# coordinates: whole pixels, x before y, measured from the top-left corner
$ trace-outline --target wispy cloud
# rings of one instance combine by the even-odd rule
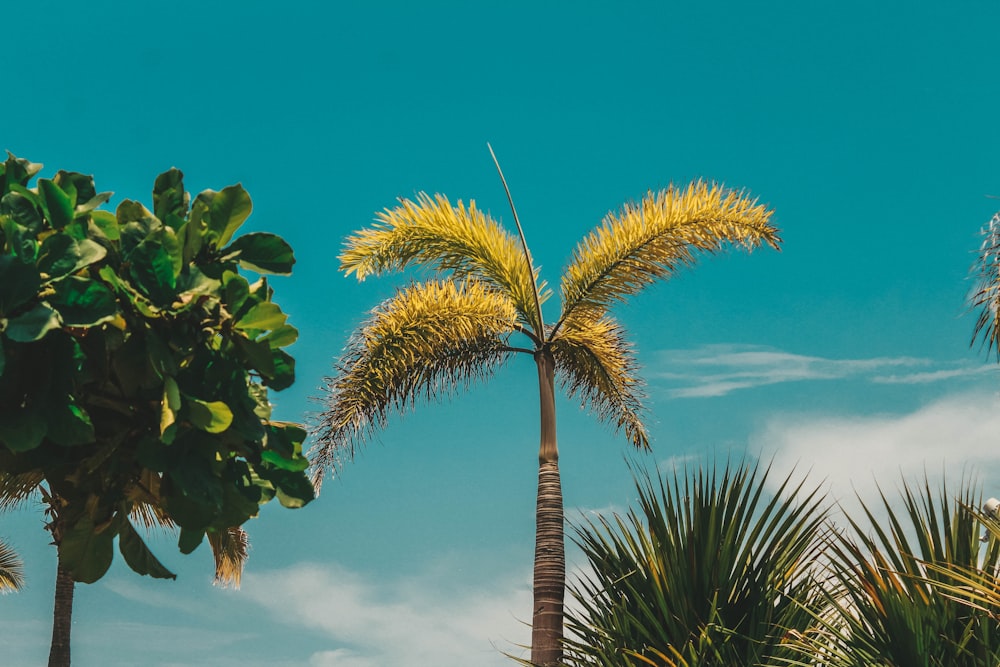
[[[935,382],[996,371],[994,366],[970,365],[963,363],[942,363],[908,356],[859,359],[831,359],[792,353],[761,346],[727,345],[719,344],[684,350],[668,350],[659,352],[656,366],[664,370],[649,373],[652,380],[666,386],[669,398],[701,398],[722,396],[738,390],[789,382],[859,379],[871,382],[909,384]]]
[[[417,667],[504,666],[512,663],[501,652],[521,655],[519,646],[529,643],[531,599],[528,574],[501,573],[475,587],[458,587],[448,581],[448,568],[378,578],[361,574],[334,564],[296,564],[280,571],[247,574],[242,593],[275,613],[274,621],[310,627],[329,639],[329,648],[314,653],[309,664],[313,667],[370,667],[395,664]]]
[[[989,394],[960,394],[947,397],[906,414],[871,416],[845,415],[830,416],[808,415],[773,417],[751,440],[751,450],[773,464],[774,479],[782,478],[793,470],[829,487],[832,498],[852,505],[856,495],[869,502],[877,502],[879,488],[887,491],[890,499],[902,480],[920,480],[926,475],[933,480],[947,479],[956,489],[960,480],[973,478],[981,484],[986,494],[1000,496],[1000,448],[997,443],[1000,432],[1000,398]]]

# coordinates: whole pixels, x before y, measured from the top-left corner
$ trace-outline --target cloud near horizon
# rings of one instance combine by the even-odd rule
[[[964,362],[939,362],[913,357],[878,357],[867,359],[832,359],[791,353],[764,346],[717,344],[690,349],[666,350],[657,353],[655,365],[666,370],[649,372],[650,381],[666,385],[669,398],[703,398],[724,396],[734,391],[788,382],[858,379],[880,384],[920,384],[980,375],[998,371],[995,365],[971,364]]]

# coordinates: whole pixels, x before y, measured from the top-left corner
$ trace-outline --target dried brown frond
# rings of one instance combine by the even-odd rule
[[[536,331],[541,331],[542,323],[537,321],[535,302],[536,276],[530,275],[530,271],[516,239],[487,214],[477,209],[473,200],[466,206],[461,200],[453,206],[445,196],[420,193],[415,201],[401,198],[399,206],[379,213],[374,224],[348,238],[340,258],[342,270],[349,274],[354,273],[359,279],[393,270],[400,270],[411,264],[426,266],[436,271],[450,273],[457,279],[472,278],[490,283],[505,293],[514,304],[523,323]],[[537,286],[540,299],[544,301],[548,294],[543,283]]]
[[[976,288],[969,298],[972,309],[978,309],[979,313],[974,329],[971,344],[975,344],[976,340],[981,336],[988,353],[995,352],[1000,361],[1000,213],[996,213],[982,231],[983,241],[972,271],[977,281]]]
[[[24,585],[23,562],[11,546],[0,540],[0,593],[6,593],[16,591],[22,589]]]
[[[517,323],[515,308],[508,298],[483,281],[467,280],[459,283],[441,281],[413,284],[379,306],[349,340],[345,351],[336,366],[336,375],[327,381],[328,409],[322,414],[317,436],[317,445],[309,455],[313,466],[313,479],[318,488],[324,474],[336,466],[341,457],[352,458],[357,444],[373,431],[383,427],[392,411],[402,412],[421,398],[433,399],[449,395],[474,381],[490,374],[512,353],[505,342]]]
[[[590,407],[599,419],[613,423],[616,429],[623,430],[630,443],[641,449],[649,449],[648,434],[642,420],[643,383],[638,375],[638,363],[621,327],[612,318],[603,318],[597,321],[583,322],[574,319],[558,333],[551,347],[562,384],[570,396],[580,396],[584,408]]]
[[[693,264],[699,253],[715,253],[729,245],[751,249],[765,243],[777,249],[780,242],[777,231],[769,222],[772,212],[744,194],[698,180],[684,189],[673,187],[657,192],[650,192],[637,204],[626,205],[617,213],[608,213],[602,224],[579,243],[561,281],[563,312],[556,330],[571,318],[600,319],[612,304],[634,294],[652,282],[670,277],[679,269]]]
[[[238,589],[240,585],[243,569],[248,558],[249,546],[248,534],[240,527],[231,527],[225,531],[217,531],[206,533],[214,556],[216,569],[214,583],[223,587],[231,586]]]

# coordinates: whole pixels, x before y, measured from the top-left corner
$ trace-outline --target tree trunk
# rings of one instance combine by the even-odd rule
[[[73,599],[75,583],[70,573],[60,563],[57,572],[54,603],[53,622],[53,627],[48,667],[70,667],[70,645]]]
[[[565,584],[564,516],[556,437],[554,385],[554,361],[550,352],[543,350],[535,354],[539,378],[541,425],[541,434],[539,456],[539,479],[536,512],[536,542],[534,568],[531,662],[536,665],[549,667],[561,664],[563,635],[563,611]]]

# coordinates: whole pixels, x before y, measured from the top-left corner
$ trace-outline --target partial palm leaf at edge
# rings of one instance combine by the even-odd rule
[[[240,586],[242,573],[249,554],[249,541],[248,534],[242,528],[237,526],[221,532],[208,532],[207,536],[212,550],[215,562],[215,584],[224,587],[231,586],[237,590]]]
[[[375,224],[347,238],[341,256],[341,269],[348,275],[354,273],[359,279],[395,270],[401,270],[411,264],[428,266],[439,272],[452,272],[459,280],[472,276],[490,282],[509,295],[523,322],[538,334],[542,328],[535,304],[537,275],[531,275],[517,240],[488,215],[477,209],[473,200],[466,207],[460,199],[454,207],[445,196],[420,193],[415,201],[400,198],[400,205],[378,214]],[[550,294],[543,283],[537,286],[539,301],[544,301]]]
[[[780,244],[777,229],[769,224],[772,211],[741,193],[698,180],[682,190],[673,186],[655,193],[651,191],[637,204],[625,205],[618,214],[609,213],[601,225],[580,241],[563,275],[561,286],[563,310],[557,329],[572,318],[595,319],[601,318],[611,305],[635,294],[651,283],[668,278],[680,268],[694,264],[698,252],[715,253],[729,243],[751,249],[765,243],[778,250]]]
[[[1000,361],[1000,213],[996,213],[983,229],[981,233],[984,238],[977,258],[972,268],[973,275],[978,281],[975,290],[969,298],[972,309],[979,309],[979,314],[974,329],[971,343],[975,344],[976,339],[981,335],[988,352],[995,352]]]
[[[561,331],[552,342],[552,350],[564,389],[570,397],[580,396],[584,408],[591,407],[600,421],[611,421],[617,429],[623,430],[628,440],[638,449],[649,449],[649,436],[642,419],[643,383],[638,373],[638,363],[621,327],[611,317],[589,322],[575,322]]]
[[[40,473],[35,473],[12,474],[0,471],[0,512],[15,509],[35,494],[39,486],[43,482],[44,478]]]
[[[313,479],[318,489],[325,472],[336,467],[341,453],[352,456],[357,443],[369,433],[383,427],[392,411],[402,412],[422,396],[433,399],[457,393],[461,387],[491,374],[514,352],[507,344],[507,338],[517,328],[516,313],[511,301],[484,282],[467,280],[462,282],[438,281],[413,284],[381,304],[350,340],[337,366],[337,374],[327,382],[332,399],[322,417],[323,428],[318,434],[316,446],[310,454],[314,471]]]
[[[24,587],[23,562],[13,548],[0,539],[0,593],[6,593],[20,590]]]

